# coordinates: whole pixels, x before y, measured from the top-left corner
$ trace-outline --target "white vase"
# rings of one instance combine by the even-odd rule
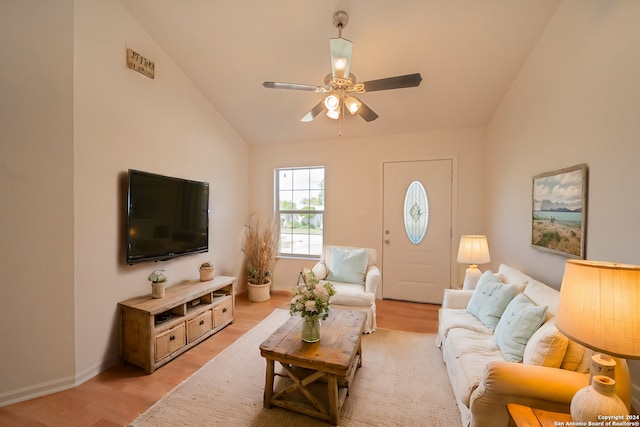
[[[152,298],[163,298],[165,295],[165,283],[163,282],[159,282],[157,283],[152,283]]]
[[[580,389],[574,396],[571,403],[570,410],[573,421],[581,421],[585,422],[592,421],[602,421],[602,416],[611,415],[628,415],[629,413],[626,406],[615,392],[615,380],[603,375],[595,375],[592,379],[591,385]]]

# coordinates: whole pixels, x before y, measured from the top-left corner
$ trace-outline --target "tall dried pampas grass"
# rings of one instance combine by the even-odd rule
[[[278,228],[275,220],[269,220],[257,214],[254,214],[249,217],[248,225],[245,225],[242,246],[242,251],[246,254],[248,261],[248,277],[249,283],[257,285],[265,284],[269,281],[278,251],[278,245],[279,239],[278,232]]]

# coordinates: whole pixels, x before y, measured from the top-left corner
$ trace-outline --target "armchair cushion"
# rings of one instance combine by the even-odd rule
[[[331,304],[336,304],[350,306],[360,306],[365,307],[372,306],[375,302],[375,294],[365,292],[365,289],[364,285],[360,285],[349,283],[331,282],[336,290],[336,294],[331,299]]]
[[[368,260],[368,253],[367,249],[363,249],[334,247],[331,251],[331,255],[330,262],[328,266],[328,270],[327,280],[331,281],[340,282],[361,284],[365,284],[365,275],[367,270]]]

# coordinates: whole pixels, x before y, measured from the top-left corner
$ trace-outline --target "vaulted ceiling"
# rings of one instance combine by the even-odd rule
[[[178,65],[243,138],[250,144],[291,143],[342,137],[354,138],[431,130],[482,126],[486,125],[552,17],[561,0],[191,0],[120,0],[128,11]],[[261,82],[273,81],[319,85],[330,71],[329,39],[339,35],[331,19],[337,10],[346,11],[350,19],[341,36],[353,42],[351,71],[361,81],[419,72],[424,80],[419,87],[365,93],[359,97],[381,117],[369,123],[357,116],[347,116],[341,124],[323,115],[308,123],[299,122],[301,117],[324,98],[322,94],[305,91],[264,89]]]

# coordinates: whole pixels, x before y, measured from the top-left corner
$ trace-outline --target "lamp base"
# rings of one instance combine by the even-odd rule
[[[592,356],[589,370],[590,376],[590,382],[595,375],[602,375],[606,376],[615,380],[615,374],[616,362],[611,356],[604,354],[596,354]]]
[[[570,411],[573,421],[579,421],[584,422],[593,421],[595,422],[603,420],[603,416],[624,416],[629,414],[627,407],[617,395],[615,391],[615,380],[603,375],[595,375],[592,380],[591,385],[580,389],[574,396],[571,402]]]
[[[478,265],[470,265],[468,269],[466,269],[466,273],[465,278],[463,284],[463,290],[474,290],[476,287],[478,281],[482,274],[482,272],[478,269]]]

